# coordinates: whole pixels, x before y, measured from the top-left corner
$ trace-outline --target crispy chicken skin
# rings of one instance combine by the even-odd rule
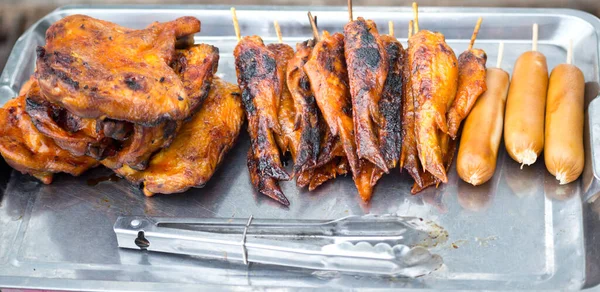
[[[479,96],[487,90],[486,81],[486,67],[487,55],[482,49],[471,49],[461,53],[458,59],[458,68],[459,72],[457,93],[454,101],[448,112],[448,123],[449,133],[452,138],[456,139],[461,122],[467,117]]]
[[[300,139],[297,152],[298,153],[294,161],[294,172],[304,171],[316,165],[320,148],[320,142],[322,133],[319,121],[319,116],[318,107],[313,93],[311,89],[309,80],[304,70],[304,66],[308,60],[314,46],[314,40],[309,40],[296,45],[296,52],[294,56],[288,63],[286,75],[287,79],[287,85],[293,99],[296,114],[294,120],[294,129],[300,131]]]
[[[401,132],[402,140],[402,144],[400,156],[400,169],[406,169],[414,180],[416,185],[422,186],[423,184],[421,176],[423,172],[419,159],[417,146],[415,118],[415,105],[412,88],[410,82],[411,74],[408,62],[403,69],[403,84],[402,88],[403,92],[402,109],[402,128]],[[405,52],[405,60],[408,61],[408,49]]]
[[[171,66],[183,83],[184,91],[189,98],[190,110],[192,114],[196,112],[204,100],[208,95],[214,74],[217,72],[219,59],[219,49],[213,46],[205,44],[193,45],[184,49],[177,50]]]
[[[20,95],[20,96],[7,102],[0,110],[0,152],[8,164],[22,173],[34,176],[45,184],[51,183],[53,178],[53,173],[64,172],[77,176],[90,168],[94,167],[98,164],[96,160],[90,157],[84,156],[77,157],[57,146],[52,139],[45,136],[38,131],[33,124],[31,119],[25,110],[26,102],[26,95]]]
[[[106,117],[150,126],[159,124],[165,120],[181,120],[189,116],[193,107],[193,100],[186,94],[183,83],[169,65],[175,55],[176,39],[200,32],[200,21],[193,17],[182,17],[170,22],[153,24],[143,30],[135,30],[122,27],[112,23],[81,15],[72,15],[59,20],[46,31],[46,45],[37,49],[37,67],[35,75],[39,82],[44,97],[49,101],[63,107],[75,115],[85,118],[102,118]]]
[[[453,161],[456,152],[457,146],[457,140],[451,139],[449,135],[445,133],[441,133],[442,140],[441,141],[441,147],[443,151],[443,159],[445,167],[447,172],[449,171]],[[441,181],[437,178],[431,174],[427,172],[420,172],[419,175],[421,181],[420,185],[415,181],[411,190],[411,194],[416,194],[420,192],[430,186],[434,185],[438,186]]]
[[[312,191],[324,183],[329,180],[334,179],[339,175],[345,175],[350,171],[349,167],[348,162],[345,156],[339,156],[334,158],[325,164],[319,167],[314,169],[310,169],[299,174],[297,178],[297,185],[300,187],[308,187],[308,191]]]
[[[143,171],[136,171],[126,166],[116,171],[134,183],[143,183],[143,192],[148,196],[158,193],[167,194],[183,192],[192,187],[202,187],[212,176],[223,160],[226,154],[235,144],[244,121],[244,112],[239,89],[236,85],[228,83],[215,77],[212,84],[210,92],[199,111],[190,120],[185,122],[178,133],[176,138],[170,146],[160,151],[151,158],[148,168]]]
[[[388,73],[379,104],[381,123],[379,127],[379,144],[381,152],[389,170],[395,168],[400,157],[400,152],[402,140],[402,122],[401,124],[403,97],[404,92],[403,88],[404,82],[403,78],[406,59],[406,54],[404,49],[400,43],[396,38],[389,35],[381,35],[381,39],[386,52],[388,63]]]
[[[148,161],[152,155],[161,149],[169,146],[175,137],[183,121],[165,121],[160,124],[152,127],[148,127],[137,124],[133,126],[133,132],[130,138],[123,142],[120,150],[114,155],[101,160],[102,165],[114,170],[122,167],[126,165],[136,170],[144,170],[148,165]]]
[[[348,83],[348,77],[344,56],[344,36],[339,33],[331,35],[326,31],[323,32],[322,40],[315,45],[309,59],[304,66],[304,70],[308,77],[318,106],[328,126],[331,133],[334,137],[339,137],[353,173],[357,173],[359,169],[359,160],[356,153],[356,149],[352,116],[352,109],[351,98]]]
[[[432,174],[443,182],[447,182],[447,176],[440,146],[440,131],[448,134],[448,128],[446,118],[447,109],[451,106],[456,94],[458,79],[458,66],[456,57],[453,51],[445,42],[444,36],[440,33],[431,32],[423,29],[409,39],[408,60],[411,72],[410,80],[415,106],[415,124],[418,153],[423,169]]]
[[[386,172],[388,172],[387,164],[380,150],[377,131],[377,127],[382,124],[379,108],[379,103],[389,69],[386,51],[377,29],[376,25],[373,21],[360,18],[345,25],[344,30],[345,43],[344,50],[347,67],[350,91],[352,98],[352,106],[356,146],[359,158],[367,159]]]
[[[239,43],[234,50],[237,77],[242,93],[242,99],[248,119],[248,131],[250,136],[253,155],[256,160],[256,166],[260,174],[279,180],[288,180],[289,176],[281,164],[280,155],[275,139],[275,134],[282,134],[277,115],[279,102],[283,89],[283,80],[279,77],[284,75],[279,72],[275,55],[265,46],[260,37],[256,36],[244,37]]]
[[[83,119],[73,115],[64,109],[52,104],[44,99],[41,95],[38,84],[34,81],[30,86],[30,90],[26,94],[26,104],[25,108],[33,123],[37,130],[42,134],[53,140],[61,148],[68,151],[75,156],[81,156],[86,155],[96,159],[101,159],[114,154],[116,145],[112,139],[104,136],[102,129],[95,119]]]

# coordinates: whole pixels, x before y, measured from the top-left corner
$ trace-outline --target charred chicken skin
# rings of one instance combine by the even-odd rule
[[[356,149],[352,116],[352,107],[345,61],[344,54],[344,36],[339,33],[331,35],[326,31],[323,33],[322,40],[316,44],[310,56],[309,60],[305,63],[304,69],[309,79],[317,104],[330,131],[334,137],[339,137],[353,173],[357,173],[359,169],[359,160],[356,153]]]
[[[471,49],[461,53],[458,59],[458,69],[459,73],[458,82],[458,87],[456,97],[448,112],[448,122],[449,134],[454,140],[457,136],[461,121],[465,119],[473,107],[478,97],[482,95],[487,90],[486,81],[486,69],[487,55],[482,49]]]
[[[322,133],[319,121],[319,115],[318,106],[311,88],[309,80],[304,70],[304,66],[308,60],[314,46],[314,40],[309,40],[302,43],[298,43],[296,47],[296,52],[294,56],[288,63],[286,75],[288,88],[291,94],[296,112],[294,119],[294,129],[300,131],[300,140],[297,149],[297,154],[294,160],[294,172],[304,171],[315,166],[318,158]]]
[[[419,156],[423,169],[427,171],[445,183],[447,178],[440,141],[440,132],[448,133],[446,114],[456,95],[458,79],[458,66],[456,56],[450,47],[446,44],[444,36],[438,33],[423,30],[409,38],[408,61],[411,70],[410,83],[414,100],[416,138]]]
[[[189,116],[194,106],[193,100],[186,94],[183,82],[169,65],[174,58],[176,39],[200,32],[200,22],[194,17],[182,17],[170,22],[152,24],[147,29],[137,30],[125,28],[112,23],[81,15],[72,15],[59,20],[46,31],[46,45],[37,49],[38,56],[36,74],[43,96],[51,102],[64,108],[73,114],[85,118],[108,118],[152,126],[168,120],[181,120]]]
[[[381,123],[379,127],[379,144],[381,152],[388,168],[389,169],[395,168],[400,157],[400,152],[402,140],[402,109],[404,92],[403,87],[405,83],[403,79],[406,60],[406,54],[404,49],[400,43],[396,38],[389,35],[382,35],[381,39],[386,52],[388,63],[388,73],[379,104]]]
[[[143,171],[136,171],[126,166],[116,171],[134,183],[143,183],[143,192],[148,196],[158,193],[167,194],[182,192],[192,187],[201,187],[207,183],[223,160],[226,154],[233,146],[237,139],[244,121],[244,111],[241,99],[241,94],[237,86],[216,78],[212,82],[211,90],[198,113],[193,116],[183,124],[176,138],[170,146],[160,151],[151,158],[148,168]]]
[[[95,167],[98,164],[96,160],[90,157],[84,156],[77,157],[56,145],[52,139],[45,136],[37,130],[25,109],[26,105],[26,95],[20,95],[20,96],[7,102],[0,110],[0,152],[9,165],[22,173],[34,176],[45,184],[51,183],[53,178],[53,173],[65,172],[75,176],[79,175],[88,169]]]
[[[379,104],[389,69],[386,51],[374,22],[360,18],[345,25],[344,30],[345,43],[344,50],[351,95],[356,146],[359,158],[367,159],[386,172],[388,172],[387,164],[380,150],[377,131],[378,125],[382,124],[379,108]]]

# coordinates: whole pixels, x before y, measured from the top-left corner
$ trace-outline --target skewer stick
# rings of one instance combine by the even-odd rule
[[[413,34],[413,20],[411,20],[409,21],[408,32],[408,38],[410,39]]]
[[[389,35],[392,37],[394,37],[394,25],[392,21],[389,21],[388,23],[389,31]]]
[[[499,68],[501,68],[501,65],[503,57],[504,46],[504,42],[500,42],[499,45],[498,52],[497,63],[496,67]]]
[[[566,63],[568,64],[572,64],[573,54],[573,42],[570,38],[567,50],[567,58]]]
[[[279,43],[283,43],[281,30],[277,20],[274,20],[274,27],[277,35],[278,41]]]
[[[538,43],[538,24],[536,23],[534,23],[532,28],[533,32],[532,41],[532,51],[537,51]]]
[[[347,2],[348,10],[349,22],[352,22],[353,20],[352,2],[352,0],[348,0]]]
[[[309,10],[308,15],[309,21],[311,25],[313,33],[313,36],[316,41],[319,42],[320,40],[319,34],[316,22],[315,23],[315,18],[313,18],[313,17],[310,11]]]
[[[236,15],[236,11],[235,7],[231,7],[232,18],[235,32],[237,39],[238,43],[241,39],[241,35],[238,20]]]
[[[417,2],[413,2],[412,6],[413,10],[414,18],[414,34],[417,34],[419,31],[418,12],[418,6]]]
[[[482,17],[479,17],[476,24],[475,28],[471,37],[470,44],[468,48],[468,50],[471,50],[473,47],[477,36],[482,22]]]

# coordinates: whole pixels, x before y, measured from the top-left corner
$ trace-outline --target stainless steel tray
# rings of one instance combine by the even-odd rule
[[[600,105],[596,100],[589,105],[586,129],[587,156],[585,173],[580,181],[560,187],[540,162],[523,170],[501,150],[496,174],[488,184],[475,188],[460,182],[453,168],[448,184],[415,196],[410,196],[411,179],[395,170],[381,180],[369,205],[361,204],[350,177],[339,178],[310,193],[296,188],[293,183],[283,183],[283,189],[292,203],[288,209],[252,191],[245,164],[248,140],[245,134],[210,182],[202,189],[194,189],[183,194],[146,198],[127,181],[105,182],[90,187],[88,180],[109,175],[108,169],[95,169],[78,178],[60,174],[52,185],[44,186],[2,164],[0,181],[0,287],[16,287],[93,290],[189,290],[201,287],[214,289],[238,286],[307,288],[468,289],[521,289],[578,290],[600,284],[600,246],[595,241],[600,232],[600,200],[592,202],[599,190],[600,152]],[[437,223],[449,233],[449,240],[431,250],[444,258],[443,268],[428,276],[416,279],[353,276],[255,264],[250,266],[196,258],[118,249],[112,227],[118,215],[134,215],[172,217],[211,217],[329,219],[364,213],[415,216]],[[498,40],[506,41],[503,68],[509,71],[519,54],[530,49],[531,24],[540,24],[540,51],[547,56],[550,69],[565,60],[565,48],[569,38],[573,38],[575,62],[583,71],[587,82],[586,95],[589,102],[598,94],[599,69],[598,58],[600,20],[580,11],[545,9],[498,9],[422,8],[420,15],[421,28],[442,31],[457,54],[465,49],[477,16],[485,18],[476,46],[487,50],[490,66],[494,66]],[[167,21],[183,15],[193,15],[202,20],[202,31],[195,40],[219,46],[221,54],[219,74],[227,80],[235,81],[232,52],[235,40],[228,7],[180,6],[79,7],[61,8],[40,20],[19,39],[0,79],[0,104],[12,98],[34,69],[35,46],[43,44],[45,30],[55,21],[67,15],[80,13],[136,28],[144,27],[152,21]],[[277,19],[282,27],[285,41],[292,45],[311,36],[306,15],[307,7],[237,7],[242,35],[259,34],[268,42],[276,40],[271,21]],[[404,37],[406,24],[412,15],[408,7],[382,8],[355,7],[354,15],[375,19],[384,33],[388,19],[395,21],[397,36]],[[309,7],[319,20],[320,29],[340,31],[347,18],[345,7],[324,8]]]

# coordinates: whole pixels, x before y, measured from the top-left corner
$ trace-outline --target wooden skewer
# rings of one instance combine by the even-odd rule
[[[418,11],[418,6],[417,2],[413,2],[412,6],[413,10],[414,18],[414,34],[417,34],[419,31]]]
[[[504,42],[500,42],[499,45],[498,51],[497,64],[496,68],[501,68],[501,65],[503,57],[504,46]]]
[[[482,17],[479,17],[477,21],[476,25],[471,38],[469,48],[468,46],[468,50],[471,50],[473,47],[477,36],[482,22]]]
[[[537,51],[538,43],[538,24],[536,23],[534,23],[532,28],[533,32],[532,41],[532,51]]]
[[[236,11],[235,7],[231,7],[232,18],[235,32],[237,39],[238,43],[241,39],[241,35],[238,20],[236,15]]]
[[[274,25],[278,40],[279,43],[283,43],[281,30],[277,20],[275,20],[274,23]]]
[[[389,21],[388,23],[389,31],[389,35],[393,37],[394,37],[394,25],[392,21]]]
[[[348,10],[349,22],[352,22],[353,20],[352,2],[352,0],[348,0],[347,2]]]
[[[310,11],[309,10],[308,15],[309,21],[311,25],[313,33],[313,38],[314,36],[315,41],[319,42],[320,40],[319,34],[316,22],[315,23],[315,18],[313,18],[313,17]]]
[[[413,33],[413,20],[411,20],[409,21],[408,32],[408,38],[410,39],[412,37]]]
[[[573,54],[573,42],[570,38],[567,50],[567,58],[566,63],[568,64],[572,64]]]

